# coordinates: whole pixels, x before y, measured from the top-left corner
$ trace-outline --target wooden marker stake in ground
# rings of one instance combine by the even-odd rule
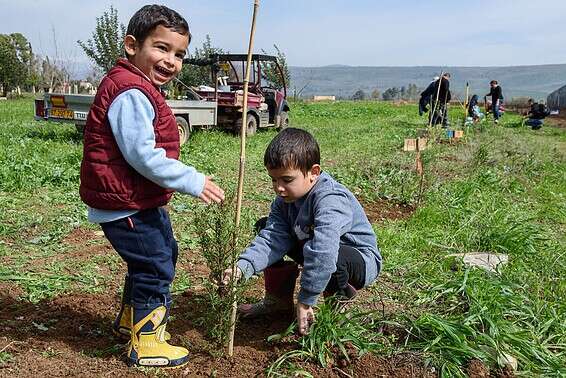
[[[238,231],[240,223],[242,196],[243,198],[243,186],[245,162],[246,133],[247,129],[247,111],[248,89],[250,74],[252,53],[253,49],[253,42],[255,31],[256,17],[259,6],[259,0],[254,0],[254,4],[247,56],[246,74],[244,79],[243,96],[242,125],[240,131],[240,159],[237,194],[235,222],[236,233],[235,237],[236,241],[233,245],[237,245]],[[233,285],[234,290],[232,291],[233,299],[230,327],[230,331],[228,347],[228,356],[233,356],[234,337],[237,307],[237,302],[235,296],[235,285]],[[237,267],[234,263],[232,278],[232,283],[234,282]]]
[[[419,137],[415,139],[404,139],[404,145],[403,150],[407,152],[416,151],[415,164],[416,173],[420,176],[419,188],[419,192],[417,206],[420,205],[422,194],[424,182],[424,167],[421,156],[421,151],[425,150],[427,146],[428,139],[423,137]]]
[[[409,138],[404,140],[404,145],[403,149],[405,152],[416,151],[423,151],[425,148],[426,150],[428,138],[423,137],[419,137],[415,139],[413,138]]]
[[[422,178],[424,172],[423,165],[421,157],[420,150],[417,150],[416,159],[416,171],[419,176],[420,177]]]

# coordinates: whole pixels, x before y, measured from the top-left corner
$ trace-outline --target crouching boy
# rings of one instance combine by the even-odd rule
[[[278,134],[268,146],[264,156],[264,164],[272,181],[273,188],[277,196],[272,203],[270,213],[256,237],[238,259],[236,276],[246,278],[264,271],[265,285],[265,296],[259,303],[239,305],[240,317],[249,318],[285,312],[292,312],[295,283],[299,273],[298,264],[303,267],[300,283],[296,313],[300,334],[306,334],[310,325],[314,320],[314,308],[321,293],[327,296],[335,295],[344,299],[352,299],[360,289],[372,283],[378,276],[382,261],[374,232],[361,205],[350,191],[327,174],[321,171],[319,146],[313,136],[306,131],[294,128],[287,128]],[[229,268],[224,275],[225,282],[232,273]],[[293,261],[284,261],[283,256],[287,256]]]

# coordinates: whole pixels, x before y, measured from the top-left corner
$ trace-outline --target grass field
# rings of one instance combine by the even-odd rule
[[[200,204],[188,196],[177,195],[169,206],[174,228],[182,253],[173,289],[176,303],[170,328],[177,343],[186,345],[195,355],[187,369],[169,372],[127,369],[122,361],[123,346],[111,338],[109,325],[117,307],[124,269],[120,259],[86,219],[86,211],[78,196],[79,169],[82,152],[81,140],[72,125],[33,122],[31,99],[0,101],[0,336],[0,375],[176,375],[189,374],[251,376],[265,372],[281,355],[297,347],[302,352],[281,361],[271,373],[335,376],[374,374],[401,376],[413,367],[423,376],[481,376],[477,370],[503,376],[512,372],[504,368],[511,356],[518,361],[517,376],[566,376],[566,129],[546,126],[536,132],[520,126],[520,117],[507,113],[500,125],[465,130],[465,138],[454,144],[439,139],[429,141],[429,148],[423,152],[424,180],[415,171],[415,152],[402,152],[404,138],[416,136],[416,129],[427,126],[413,105],[400,106],[379,102],[293,103],[291,125],[312,131],[322,146],[322,168],[350,188],[366,208],[376,232],[384,259],[384,269],[377,282],[364,292],[358,304],[359,324],[329,315],[327,324],[341,323],[338,345],[356,335],[356,348],[375,355],[374,365],[323,361],[326,367],[316,367],[321,346],[331,339],[332,327],[290,346],[267,343],[267,336],[284,331],[286,323],[238,324],[235,360],[227,363],[212,350],[201,320],[206,309],[197,303],[206,274],[196,239],[194,215]],[[180,158],[203,172],[214,175],[222,186],[233,189],[237,183],[239,139],[219,131],[193,133]],[[244,208],[248,220],[265,215],[273,196],[270,182],[262,165],[263,151],[277,131],[262,131],[248,140]],[[507,254],[510,260],[495,273],[465,266],[453,253],[486,252]],[[450,112],[453,125],[461,124],[462,110],[454,108]],[[248,292],[250,299],[260,297],[261,279]]]

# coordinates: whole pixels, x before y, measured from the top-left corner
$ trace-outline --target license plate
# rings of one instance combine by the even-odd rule
[[[74,119],[79,120],[86,120],[87,118],[88,113],[87,112],[75,111],[74,114]]]
[[[74,114],[73,110],[64,108],[51,108],[49,113],[51,117],[55,118],[68,119],[72,119],[74,118]]]

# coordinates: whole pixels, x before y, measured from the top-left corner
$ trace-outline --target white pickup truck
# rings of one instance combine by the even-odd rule
[[[65,94],[57,93],[45,93],[43,97],[35,100],[35,120],[41,120],[74,123],[77,129],[82,133],[90,107],[94,100],[94,95]],[[176,117],[177,124],[179,131],[181,144],[186,142],[194,128],[205,128],[217,125],[217,102],[213,101],[199,100],[166,100]]]

